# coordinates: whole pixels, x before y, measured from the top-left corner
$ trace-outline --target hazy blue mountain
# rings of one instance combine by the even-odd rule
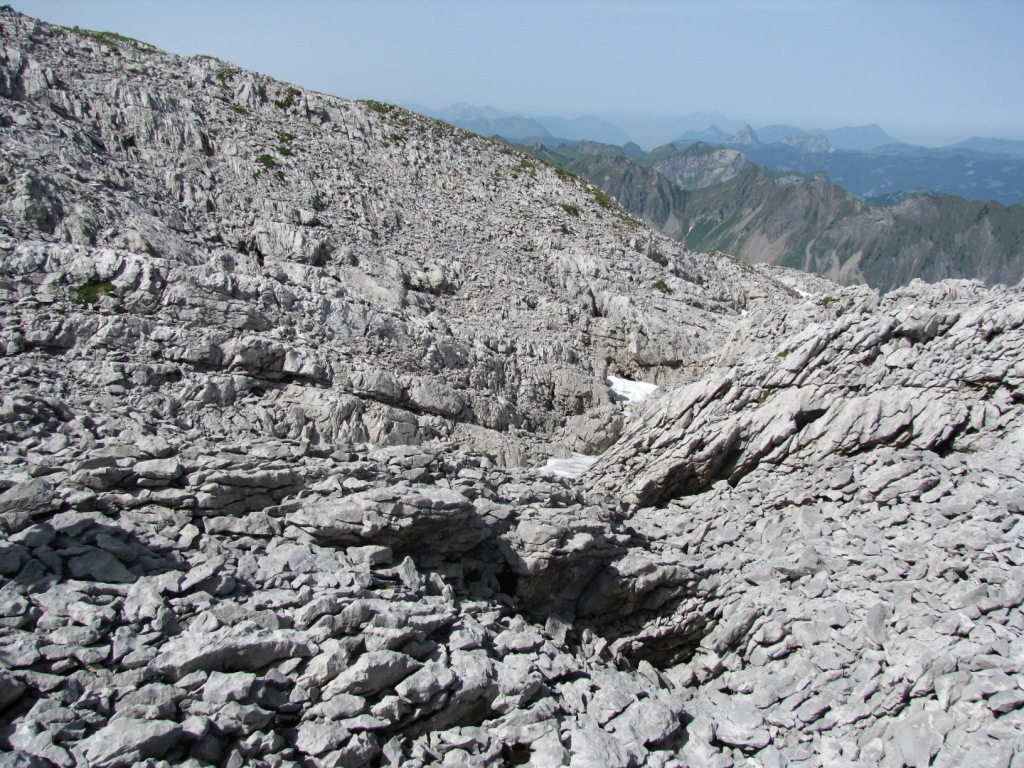
[[[629,142],[623,146],[623,151],[626,156],[633,160],[638,160],[642,158],[647,154],[640,146],[633,142]]]
[[[802,131],[797,132],[783,138],[777,143],[795,148],[804,152],[817,153],[836,151],[832,144],[824,136]]]
[[[720,113],[714,112],[703,112],[671,116],[629,112],[599,113],[600,117],[622,128],[636,144],[648,150],[671,142],[687,132],[699,133],[711,124],[719,126],[729,137],[743,126],[744,121],[733,120]]]
[[[655,147],[650,154],[662,156],[699,142],[742,150],[751,161],[784,173],[810,174],[823,173],[846,191],[862,199],[901,200],[907,192],[931,191],[976,200],[992,200],[1008,205],[1024,202],[1024,141],[976,138],[946,148],[927,148],[903,144],[875,124],[826,130],[805,131],[793,125],[777,124],[755,129],[719,115],[698,114],[673,117],[620,113],[582,116],[577,118],[530,117],[467,104],[455,104],[440,110],[420,110],[460,127],[489,136],[498,135],[515,142],[530,145],[540,143],[573,159],[583,154],[624,155],[638,160],[643,154],[643,139],[635,135],[638,128],[649,140],[659,131],[697,125],[670,136],[675,140]],[[570,142],[593,141],[606,146],[598,151],[583,150]],[[710,117],[723,122],[697,123]],[[629,153],[622,149],[633,138]]]
[[[806,175],[823,173],[848,192],[863,199],[902,199],[902,193],[930,191],[940,194],[953,194],[972,200],[993,200],[1006,205],[1024,203],[1024,157],[991,154],[969,149],[943,148],[935,149],[899,144],[883,146],[869,152],[833,149],[825,137],[804,133],[770,144],[735,144],[720,140],[703,141],[714,146],[739,150],[751,161],[779,172]],[[677,150],[674,144],[651,151],[647,164],[655,157],[671,156]]]
[[[713,144],[728,144],[734,134],[732,134],[719,128],[716,124],[711,124],[702,130],[696,131],[691,130],[684,133],[675,139],[672,143],[679,146],[702,142]]]
[[[1024,141],[993,138],[974,137],[954,145],[953,149],[968,149],[993,154],[1003,154],[1024,157]]]
[[[508,143],[519,148],[528,148],[531,153],[540,156],[544,153],[551,153],[555,160],[544,155],[544,159],[549,159],[559,165],[583,155],[637,157],[636,150],[639,150],[639,156],[643,157],[645,153],[633,144],[628,144],[623,146],[599,142],[558,137],[529,137],[524,140],[516,140],[505,137]]]
[[[746,125],[729,139],[728,144],[736,146],[757,146],[762,143],[758,136],[750,125]]]
[[[460,102],[439,110],[434,111],[436,115],[442,119],[451,120],[491,120],[519,116],[514,113],[504,111],[488,106],[478,106]]]
[[[902,142],[887,133],[879,126],[875,124],[855,127],[844,127],[826,130],[818,129],[811,132],[824,137],[835,147],[839,149],[867,151],[888,144],[898,144]]]
[[[444,121],[461,128],[486,136],[499,135],[511,139],[522,140],[538,137],[549,137],[550,133],[542,124],[530,118],[513,113],[506,112],[487,106],[482,107],[463,103],[457,103],[441,109],[431,109],[420,107],[415,111]]]
[[[631,138],[623,129],[616,125],[595,115],[586,115],[571,119],[549,116],[535,118],[536,122],[544,126],[550,135],[571,139],[596,141],[601,143],[622,145],[630,142]]]
[[[1007,205],[1024,203],[1024,158],[996,156],[970,150],[934,149],[896,145],[881,147],[870,152],[846,151],[821,152],[807,151],[804,147],[776,144],[740,147],[752,162],[780,171],[793,172],[807,175],[823,171],[834,182],[853,195],[863,198],[875,198],[909,190],[929,190],[937,193],[958,195],[971,200],[994,200]]]
[[[545,136],[550,135],[543,125],[534,120],[518,116],[485,120],[451,120],[447,121],[461,128],[486,136],[500,136],[513,139],[527,137]]]
[[[807,133],[804,129],[795,126],[784,124],[773,124],[773,125],[758,127],[756,130],[761,141],[766,144],[780,142],[790,137],[800,134]]]

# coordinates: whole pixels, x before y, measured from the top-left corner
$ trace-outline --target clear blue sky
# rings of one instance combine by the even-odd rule
[[[714,111],[757,125],[787,123],[810,129],[877,123],[900,140],[934,146],[977,136],[1024,139],[1024,7],[1022,0],[525,0],[173,0],[9,0],[15,9],[51,22],[119,32],[181,54],[209,54],[281,79],[340,96],[417,103],[436,108],[462,102],[537,115],[575,116],[586,113],[630,111],[669,115]]]

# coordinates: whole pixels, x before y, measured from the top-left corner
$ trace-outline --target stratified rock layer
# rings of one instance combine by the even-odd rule
[[[317,95],[205,58],[181,59],[122,38],[61,30],[0,9],[0,254],[0,765],[551,766],[1016,765],[1023,749],[1021,492],[1024,305],[1020,291],[959,283],[913,286],[886,296],[686,252],[647,231],[584,184],[493,143],[389,106]],[[579,481],[525,467],[553,454],[608,449]],[[659,383],[659,393],[646,403],[617,404],[604,380],[609,373]]]

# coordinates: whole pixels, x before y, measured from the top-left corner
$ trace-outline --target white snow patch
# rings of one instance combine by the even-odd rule
[[[641,402],[647,399],[657,390],[658,386],[650,383],[634,381],[608,375],[606,382],[611,390],[613,400],[620,402]]]
[[[577,478],[597,461],[597,456],[589,456],[577,453],[573,453],[569,458],[549,458],[543,468],[561,477],[572,478]]]

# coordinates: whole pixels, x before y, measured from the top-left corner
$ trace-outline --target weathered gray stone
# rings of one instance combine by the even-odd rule
[[[0,710],[4,710],[11,705],[17,702],[26,689],[26,685],[20,680],[14,677],[6,670],[0,670]]]
[[[358,695],[371,693],[393,687],[423,665],[403,653],[387,650],[379,650],[364,653],[349,667],[331,681],[326,688],[325,694],[328,698],[335,693],[344,693]]]
[[[86,553],[72,558],[68,562],[68,567],[72,575],[76,578],[86,578],[109,583],[133,583],[138,577],[130,571],[113,555],[103,550],[94,549]]]
[[[244,671],[256,671],[280,659],[311,656],[314,648],[298,633],[286,630],[268,631],[264,630],[242,635],[223,630],[218,631],[179,635],[164,645],[159,654],[150,664],[150,668],[155,672],[176,680],[196,670],[211,671],[235,670]]]
[[[308,755],[318,756],[335,749],[345,743],[350,736],[350,732],[340,724],[333,722],[307,722],[300,725],[297,729],[295,746],[299,751]]]
[[[341,544],[377,544],[402,552],[425,552],[456,555],[471,549],[489,535],[489,530],[476,513],[471,503],[461,494],[437,488],[422,487],[415,490],[383,489],[365,492],[340,499],[331,499],[306,505],[288,517],[288,522],[307,531],[319,541]]]
[[[395,692],[400,698],[413,704],[422,704],[428,701],[439,693],[455,686],[457,682],[457,678],[448,667],[437,663],[428,663],[395,686]]]
[[[81,749],[92,765],[109,767],[133,765],[143,759],[160,757],[175,743],[181,732],[181,726],[176,723],[165,721],[148,721],[129,718],[121,718],[112,721],[87,739]]]
[[[256,675],[252,673],[241,672],[227,673],[212,671],[202,689],[202,697],[204,701],[214,704],[221,704],[233,701],[243,701],[249,697]]]
[[[549,765],[1008,765],[1023,748],[1019,719],[1024,552],[1017,487],[1024,470],[1024,305],[1020,290],[959,281],[903,287],[885,295],[808,276],[689,252],[600,204],[589,188],[509,149],[396,108],[315,94],[202,57],[181,58],[126,41],[48,26],[2,8],[0,183],[0,410],[0,524],[7,535],[0,547],[0,696],[11,763],[126,765],[161,758],[186,764],[495,765],[524,757]],[[606,452],[578,481],[530,469],[551,454]],[[604,382],[609,374],[659,384],[651,401],[620,406]]]

